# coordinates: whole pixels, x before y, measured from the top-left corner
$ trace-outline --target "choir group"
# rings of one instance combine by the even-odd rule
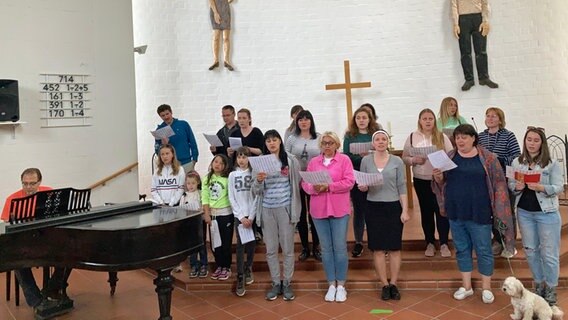
[[[280,295],[287,301],[295,299],[292,283],[294,267],[294,234],[298,231],[303,249],[298,258],[302,262],[311,257],[322,262],[329,285],[324,301],[344,302],[347,298],[346,284],[348,265],[347,231],[351,218],[355,242],[350,255],[356,258],[364,251],[364,230],[367,230],[367,247],[372,253],[376,273],[382,286],[380,297],[384,300],[401,298],[397,283],[400,268],[403,227],[412,217],[408,210],[405,165],[412,167],[413,185],[419,202],[422,227],[425,239],[425,256],[433,258],[438,250],[443,258],[453,257],[449,242],[449,231],[463,285],[452,295],[459,301],[473,295],[471,279],[474,250],[482,283],[482,302],[492,304],[491,279],[494,269],[494,255],[509,258],[516,254],[515,241],[518,225],[526,257],[534,278],[536,292],[551,305],[555,304],[559,273],[560,219],[558,197],[564,186],[562,170],[557,161],[551,158],[544,128],[528,126],[522,141],[522,150],[514,134],[506,128],[505,114],[500,108],[492,107],[485,111],[485,130],[479,132],[460,115],[457,100],[449,96],[442,101],[438,114],[427,108],[419,111],[416,128],[406,139],[401,158],[390,153],[390,134],[378,123],[375,108],[368,102],[355,110],[342,141],[336,132],[318,133],[312,113],[299,105],[292,107],[290,114],[293,120],[282,136],[275,130],[262,131],[252,125],[251,111],[243,108],[236,112],[230,104],[221,108],[225,125],[216,134],[222,144],[209,148],[214,156],[205,175],[201,177],[193,168],[198,156],[195,138],[187,122],[173,118],[170,106],[162,104],[157,112],[164,121],[159,127],[170,125],[176,135],[156,141],[157,170],[152,179],[152,199],[162,205],[178,205],[191,210],[203,210],[204,235],[208,234],[216,265],[209,278],[222,281],[231,278],[233,236],[236,232],[237,281],[236,294],[243,297],[247,285],[254,282],[252,268],[256,242],[263,237],[272,284],[265,297],[272,301]],[[209,276],[206,247],[190,257],[190,278]],[[428,156],[441,149],[456,166],[452,169],[435,168]],[[258,156],[268,156],[277,163],[278,170],[256,170],[249,160]],[[325,180],[312,181],[301,177],[300,172],[324,173]],[[230,139],[238,137],[242,146],[231,148]],[[361,178],[365,173],[375,178]]]

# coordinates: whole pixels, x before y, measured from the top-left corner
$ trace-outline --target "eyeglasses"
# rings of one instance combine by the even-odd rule
[[[527,131],[530,130],[537,130],[543,133],[545,133],[545,128],[541,127],[529,126],[527,126]]]
[[[335,145],[335,141],[323,141],[321,142],[322,146],[331,146]]]
[[[40,182],[38,181],[34,182],[22,182],[22,186],[25,187],[32,187],[38,184]]]

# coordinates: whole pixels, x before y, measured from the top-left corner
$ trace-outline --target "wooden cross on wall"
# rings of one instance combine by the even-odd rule
[[[352,116],[352,98],[351,89],[363,88],[367,88],[371,87],[371,82],[364,82],[352,83],[350,76],[350,64],[349,60],[345,60],[344,65],[345,83],[339,84],[329,84],[325,86],[325,90],[332,90],[345,89],[346,93],[347,117],[347,125],[350,121]]]

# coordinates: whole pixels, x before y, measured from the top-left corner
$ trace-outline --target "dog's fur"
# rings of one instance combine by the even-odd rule
[[[508,277],[503,284],[502,289],[507,295],[511,296],[511,303],[514,309],[514,314],[510,315],[511,319],[516,320],[531,320],[535,317],[541,320],[562,320],[564,313],[556,306],[550,307],[548,303],[540,296],[526,289],[523,285],[521,281],[514,277]]]

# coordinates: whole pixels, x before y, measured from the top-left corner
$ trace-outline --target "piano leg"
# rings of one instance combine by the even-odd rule
[[[110,291],[110,295],[113,296],[114,296],[116,288],[116,284],[118,280],[119,280],[117,276],[117,272],[109,272],[109,277],[108,281],[110,285],[111,290]]]
[[[171,304],[171,293],[173,289],[173,278],[171,275],[171,271],[173,267],[169,267],[171,268],[156,270],[158,275],[153,283],[157,286],[155,290],[158,295],[159,308],[160,312],[160,318],[157,320],[171,320],[172,318],[170,314]]]

